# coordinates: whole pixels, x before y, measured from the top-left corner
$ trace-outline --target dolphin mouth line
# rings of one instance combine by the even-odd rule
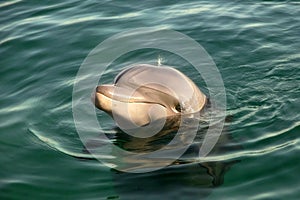
[[[98,94],[102,95],[107,98],[111,101],[116,101],[126,103],[134,103],[153,104],[160,105],[166,108],[168,107],[163,103],[157,101],[149,100],[145,96],[149,95],[150,94],[137,92],[133,97],[132,92],[132,91],[125,88],[118,87],[114,85],[104,85],[102,86],[98,86],[96,89],[96,94]],[[152,92],[154,91],[158,93],[165,94],[163,95],[169,96],[171,96],[163,92],[153,88],[145,86],[142,87]]]
[[[128,96],[121,96],[123,97],[116,95],[110,94],[106,94],[102,92],[96,91],[96,94],[98,94],[103,96],[111,101],[111,102],[116,101],[124,103],[128,103],[145,104],[155,104],[160,105],[166,108],[168,108],[165,105],[158,102],[146,101],[138,98],[134,98],[132,97],[128,98]]]
[[[134,98],[128,98],[128,96],[124,97],[124,95],[122,96],[114,95],[110,93],[104,93],[100,91],[96,90],[95,94],[97,95],[97,94],[102,96],[107,99],[113,104],[113,101],[122,102],[120,103],[135,104],[142,104],[157,105],[161,106],[166,109],[170,108],[175,116],[181,112],[181,107],[178,103],[179,107],[179,108],[176,106],[167,106],[164,104],[159,102],[151,101],[146,101],[146,99]]]

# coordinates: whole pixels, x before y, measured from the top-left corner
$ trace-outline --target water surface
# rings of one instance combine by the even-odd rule
[[[300,54],[300,3],[295,1],[255,1],[251,3],[242,1],[227,2],[219,1],[175,1],[169,2],[151,1],[147,2],[133,1],[67,1],[36,2],[16,0],[0,2],[0,75],[1,79],[0,108],[0,150],[1,154],[0,191],[0,199],[135,199],[140,197],[174,199],[195,199],[195,196],[204,196],[209,199],[296,199],[300,196],[299,159],[300,144],[298,134],[300,130],[299,98],[300,72],[299,68]],[[242,161],[233,165],[224,175],[224,182],[217,187],[201,187],[201,176],[207,174],[204,167],[200,169],[192,165],[184,169],[175,167],[152,174],[140,174],[133,177],[117,173],[95,160],[81,160],[66,154],[82,151],[82,146],[75,128],[72,113],[72,92],[74,80],[78,70],[88,53],[102,41],[117,33],[139,27],[168,28],[181,32],[194,39],[205,48],[214,60],[223,78],[226,90],[228,115],[234,116],[227,127],[232,136],[243,148],[224,155],[223,159],[234,158]],[[166,53],[162,55],[164,59],[164,64],[175,66],[196,82],[198,86],[207,92],[202,80],[191,68],[185,67],[180,60]],[[146,51],[129,54],[123,58],[123,63],[135,61],[140,62],[154,61],[159,56],[157,52]],[[105,73],[103,81],[110,82],[118,72],[115,67]],[[104,113],[98,112],[99,117],[103,117],[107,129],[113,128],[114,124]],[[185,179],[186,184],[178,186],[176,179]],[[153,185],[155,178],[161,179]]]

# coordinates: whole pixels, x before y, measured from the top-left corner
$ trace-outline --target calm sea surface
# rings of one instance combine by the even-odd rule
[[[19,0],[5,1],[1,0],[0,5],[0,165],[0,199],[173,199],[275,199],[299,199],[300,195],[300,67],[300,3],[295,1],[231,1],[94,1],[25,1]],[[238,148],[233,151],[223,152],[221,164],[217,166],[222,176],[218,182],[213,182],[207,168],[199,165],[183,164],[152,173],[134,174],[119,173],[92,159],[81,159],[73,157],[82,153],[84,148],[80,140],[74,124],[72,109],[72,94],[74,81],[78,70],[89,52],[104,40],[118,33],[140,27],[153,27],[153,29],[172,29],[187,35],[203,46],[213,59],[222,76],[226,90],[227,102],[227,112],[231,119],[227,123],[227,129]],[[162,56],[163,64],[174,66],[195,81],[198,86],[206,93],[207,89],[201,78],[192,68],[186,67],[178,57],[148,49],[131,53],[121,59],[105,71],[103,81],[109,83],[119,71],[129,62],[150,63]],[[96,112],[106,130],[113,132],[114,123],[104,112]],[[224,167],[227,160],[238,160],[228,168]]]

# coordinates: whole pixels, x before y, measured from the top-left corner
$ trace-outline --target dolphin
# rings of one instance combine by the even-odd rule
[[[107,113],[116,121],[117,125],[121,121],[116,119],[122,119],[124,123],[122,124],[133,124],[137,127],[141,127],[146,126],[157,120],[164,119],[166,120],[166,124],[173,124],[179,120],[181,115],[193,117],[194,113],[199,113],[205,106],[209,99],[201,91],[192,80],[182,73],[174,68],[167,66],[156,66],[148,64],[136,64],[126,68],[115,77],[113,84],[100,85],[96,87],[95,93],[93,95],[92,100],[97,108]]]
[[[137,196],[145,197],[145,193],[153,193],[155,190],[155,195],[159,196],[174,188],[185,188],[187,191],[194,187],[198,189],[191,194],[197,198],[209,195],[211,189],[222,184],[226,171],[237,161],[229,161],[225,160],[200,162],[198,159],[200,147],[203,141],[203,136],[206,134],[208,127],[202,126],[197,130],[197,134],[189,148],[179,157],[175,154],[162,154],[162,157],[143,157],[142,155],[160,150],[165,146],[169,145],[167,152],[177,152],[191,135],[189,134],[193,127],[199,124],[197,117],[203,118],[199,113],[209,113],[213,108],[208,98],[196,85],[191,79],[179,71],[172,67],[166,66],[155,66],[147,64],[136,64],[126,68],[115,77],[113,84],[106,84],[97,86],[92,96],[92,100],[97,108],[109,114],[116,122],[115,134],[110,135],[110,139],[114,139],[114,144],[124,150],[137,153],[137,156],[126,155],[119,159],[123,160],[122,168],[125,172],[127,171],[160,167],[161,166],[167,166],[159,170],[147,173],[147,176],[139,173],[124,173],[117,170],[113,175],[117,184],[125,187],[117,187],[120,194],[124,196],[134,191]],[[150,137],[142,138],[124,131],[122,121],[133,124],[139,127],[151,126],[153,121],[159,121],[164,118],[165,125],[163,130]],[[219,155],[230,151],[234,143],[230,135],[225,129],[218,141],[209,155]],[[184,128],[180,137],[174,140],[178,127],[184,124]],[[91,141],[90,147],[96,149],[103,146],[101,140],[98,144]],[[167,165],[169,159],[175,160],[172,163]],[[162,182],[167,184],[160,186]],[[175,141],[170,146],[171,141]],[[181,119],[184,123],[180,123]],[[168,198],[167,194],[164,198]]]

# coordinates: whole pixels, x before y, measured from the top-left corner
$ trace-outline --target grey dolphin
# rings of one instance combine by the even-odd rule
[[[180,115],[191,115],[202,110],[207,101],[207,98],[193,82],[193,81],[179,71],[171,67],[165,66],[155,66],[147,64],[137,64],[139,65],[134,65],[120,72],[116,77],[113,84],[109,85],[101,85],[96,88],[93,101],[96,107],[104,111],[114,118],[120,117],[126,121],[137,125],[138,126],[146,126],[152,121],[158,120],[162,118],[167,118],[167,121],[176,121]]]
[[[137,169],[152,168],[150,167],[164,166],[170,158],[173,159],[172,155],[167,155],[165,159],[141,159],[144,153],[157,151],[174,139],[177,129],[178,122],[183,115],[193,119],[187,121],[187,128],[183,130],[183,133],[168,150],[174,150],[182,148],[181,140],[184,141],[191,136],[189,126],[198,125],[199,121],[193,117],[195,113],[210,111],[208,98],[203,94],[193,81],[179,71],[171,67],[163,66],[156,66],[144,64],[138,64],[130,67],[120,72],[116,77],[113,84],[109,85],[101,85],[97,87],[93,99],[96,107],[106,112],[114,118],[121,117],[140,126],[145,126],[151,123],[152,120],[157,120],[166,117],[166,124],[167,129],[147,138],[132,137],[122,130],[116,127],[116,133],[113,137],[119,147],[125,150],[138,153],[136,157],[127,156],[121,157],[125,164],[122,166],[125,171],[129,171],[133,165]],[[118,187],[118,192],[125,197],[127,193],[134,191],[143,197],[145,193],[156,191],[159,196],[170,189],[176,187],[190,190],[191,186],[199,188],[193,195],[197,198],[208,195],[213,187],[222,184],[225,172],[236,162],[226,161],[222,161],[199,163],[198,156],[200,146],[203,141],[203,136],[206,132],[206,127],[202,127],[197,130],[197,134],[193,142],[187,150],[180,158],[174,157],[174,162],[166,168],[148,173],[147,175],[136,173],[115,173],[114,175],[118,185],[124,185],[124,187]],[[228,151],[231,146],[227,148],[226,144],[232,145],[231,137],[226,133],[221,135],[220,139],[212,151],[210,155],[218,155]],[[138,181],[141,181],[140,189],[136,190]],[[168,183],[165,188],[160,185],[161,182]],[[98,144],[91,144],[92,148]],[[170,184],[172,188],[167,188]],[[102,145],[101,141],[98,146]]]

